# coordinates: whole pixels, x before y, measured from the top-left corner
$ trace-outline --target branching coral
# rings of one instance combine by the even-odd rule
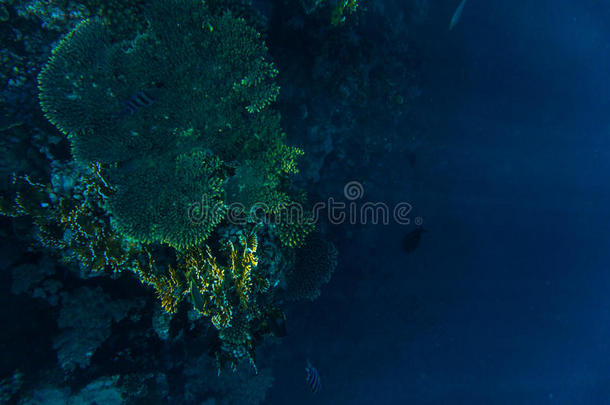
[[[185,276],[186,285],[183,289],[189,296],[195,309],[203,315],[209,317],[218,330],[231,326],[233,314],[239,311],[251,311],[255,306],[255,300],[254,293],[264,290],[264,282],[255,292],[254,285],[255,269],[258,263],[257,250],[257,235],[253,232],[246,236],[240,234],[237,244],[230,240],[224,241],[223,249],[226,253],[226,265],[219,264],[217,259],[209,246],[193,248],[185,253],[183,259],[179,261],[181,271]],[[257,278],[264,278],[260,274]]]
[[[44,184],[33,181],[28,175],[14,177],[15,196],[12,201],[5,201],[0,213],[9,216],[31,216],[35,225],[35,234],[42,244],[61,253],[66,261],[76,262],[89,271],[98,271],[107,270],[116,272],[138,266],[143,257],[140,245],[124,240],[110,225],[109,217],[102,208],[104,195],[112,191],[99,173],[99,167],[94,165],[88,168],[75,165],[70,167],[56,168],[51,184]]]
[[[228,293],[230,292],[224,287],[229,284],[229,280],[224,280],[227,276],[227,272],[225,267],[218,265],[216,258],[212,254],[208,245],[202,248],[195,248],[187,252],[184,262],[184,272],[186,276],[188,284],[188,291],[195,309],[204,316],[210,317],[212,322],[217,329],[222,329],[230,326],[233,313],[233,309],[230,303]]]
[[[137,267],[136,273],[143,282],[154,287],[155,290],[163,308],[167,313],[172,314],[177,312],[182,293],[178,276],[172,265],[168,267],[168,274],[156,274],[152,267],[152,258],[148,268]]]
[[[265,269],[259,267],[259,256],[257,231],[259,227],[255,227],[246,233],[240,231],[232,236],[221,240],[221,245],[216,254],[210,246],[205,245],[192,248],[180,254],[175,268],[170,266],[166,274],[152,266],[140,269],[137,273],[142,281],[154,287],[164,309],[170,313],[175,313],[181,300],[188,300],[199,314],[208,318],[218,331],[222,342],[219,360],[222,364],[227,362],[234,366],[242,359],[248,359],[254,367],[254,337],[275,332],[269,325],[277,314],[270,306],[268,293],[270,285]]]

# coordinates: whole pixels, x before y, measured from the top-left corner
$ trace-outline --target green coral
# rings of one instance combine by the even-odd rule
[[[281,179],[277,176],[277,172],[269,170],[269,161],[264,165],[260,162],[254,162],[248,161],[241,166],[237,168],[235,174],[227,183],[225,187],[227,200],[235,211],[234,214],[243,213],[249,221],[257,221],[262,219],[256,210],[262,210],[263,214],[274,216],[280,215],[289,205],[292,202],[288,194],[280,190]]]
[[[266,58],[267,50],[258,33],[243,20],[228,13],[220,15],[210,13],[201,2],[193,0],[157,0],[151,5],[149,29],[128,41],[114,41],[110,28],[97,19],[85,21],[61,41],[39,77],[41,107],[48,119],[70,138],[74,157],[81,162],[102,162],[104,175],[117,191],[108,197],[108,207],[114,218],[113,223],[124,235],[140,242],[158,242],[185,249],[203,242],[223,217],[223,184],[232,161],[262,167],[262,188],[257,190],[259,195],[274,195],[282,201],[281,179],[292,173],[297,150],[284,146],[278,113],[267,108],[280,91],[274,80],[278,71]],[[138,108],[127,109],[131,99],[144,92],[152,102]],[[202,220],[192,221],[193,215]]]
[[[309,235],[303,247],[296,250],[294,265],[286,276],[285,296],[287,300],[292,301],[305,300],[303,299],[314,300],[319,296],[322,285],[329,282],[332,274],[337,265],[338,252],[333,244],[327,241],[318,233],[314,232]]]
[[[295,196],[293,200],[280,211],[274,218],[275,225],[275,230],[282,245],[293,248],[303,246],[307,237],[316,229],[315,219],[312,212],[306,209],[307,196],[306,193],[301,191]]]
[[[278,220],[277,229],[280,241],[284,246],[293,247],[302,247],[310,233],[314,231],[315,226],[311,212],[305,212],[300,209],[296,210],[291,210],[289,206],[286,210],[282,211],[279,219]]]
[[[178,248],[186,248],[203,242],[224,217],[222,164],[219,158],[207,151],[193,150],[173,158],[164,156],[153,158],[143,158],[138,166],[108,170],[110,183],[117,184],[115,193],[109,196],[108,206],[116,218],[115,225],[120,232],[143,242],[162,242]],[[161,192],[160,187],[166,188],[166,192]]]
[[[206,0],[206,4],[212,14],[221,15],[227,11],[231,12],[233,16],[239,17],[245,19],[248,23],[250,25],[254,27],[260,32],[265,31],[268,23],[267,19],[258,7],[254,7],[251,0]]]
[[[236,168],[235,173],[226,185],[227,201],[232,204],[237,203],[250,221],[263,219],[258,215],[254,215],[253,209],[260,209],[269,217],[275,218],[280,216],[290,205],[296,203],[291,198],[287,190],[283,190],[283,180],[289,176],[298,173],[297,160],[305,153],[299,148],[287,146],[282,141],[286,134],[282,134],[266,151],[260,151],[261,159],[253,161],[247,161]],[[275,122],[272,127],[280,125]]]

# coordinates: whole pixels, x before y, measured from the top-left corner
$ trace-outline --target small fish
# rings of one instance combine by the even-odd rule
[[[456,9],[451,19],[449,27],[449,30],[451,30],[456,26],[459,21],[461,17],[462,12],[466,3],[466,0],[462,0],[461,2]]]
[[[406,155],[406,157],[410,167],[413,169],[415,168],[416,164],[416,156],[415,152],[408,152]]]
[[[309,360],[307,360],[305,369],[306,373],[306,382],[310,389],[312,393],[316,394],[320,391],[321,387],[321,380],[317,369],[311,364]]]
[[[418,227],[410,231],[404,238],[402,242],[403,248],[407,253],[411,253],[415,251],[419,245],[421,238],[422,234],[428,231],[422,227]]]
[[[132,115],[136,113],[139,110],[144,107],[149,107],[153,105],[155,101],[148,92],[144,91],[145,90],[140,90],[128,100],[125,106],[124,111]]]

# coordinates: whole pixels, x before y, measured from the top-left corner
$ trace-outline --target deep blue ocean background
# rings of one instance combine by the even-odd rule
[[[467,0],[459,23],[451,31],[448,24],[460,0],[388,0],[375,2],[360,24],[331,39],[320,37],[332,29],[313,30],[320,21],[305,18],[302,9],[285,22],[281,12],[295,11],[280,0],[256,0],[252,3],[269,19],[265,35],[272,61],[279,67],[282,92],[277,102],[290,143],[307,150],[303,172],[317,175],[298,179],[315,198],[345,200],[343,186],[352,181],[362,185],[364,194],[357,202],[408,203],[413,207],[411,224],[321,224],[323,233],[339,250],[339,265],[318,300],[286,305],[287,337],[269,339],[258,348],[256,361],[263,376],[273,375],[274,381],[263,404],[304,404],[570,404],[601,405],[610,403],[610,3],[594,0]],[[57,398],[30,396],[30,403],[58,404],[94,380],[124,373],[149,384],[150,396],[133,394],[134,403],[189,403],[189,394],[200,394],[204,405],[217,404],[213,383],[194,383],[201,376],[217,374],[208,348],[187,347],[207,340],[211,333],[181,312],[163,338],[152,331],[154,293],[129,276],[92,277],[77,275],[42,253],[32,254],[16,234],[25,227],[1,218],[0,281],[2,378],[22,370],[29,380],[9,394],[1,393],[16,403],[39,387],[57,387]],[[67,376],[58,364],[54,343],[62,328],[57,326],[59,293],[82,289],[109,300],[120,299],[136,307],[138,315],[115,321],[105,313],[104,336],[91,354],[92,366]],[[392,82],[391,73],[414,72],[408,84],[393,83],[383,88],[404,90],[407,113],[378,113],[369,100],[394,98],[368,88],[369,104],[358,105],[357,95],[348,85],[325,93],[319,88],[336,76],[352,80],[366,70],[371,83]],[[13,117],[50,134],[55,129],[38,112],[34,66],[23,86],[8,86],[12,108],[0,117],[1,132],[10,130]],[[53,294],[32,297],[11,290],[12,268],[46,266],[37,282],[58,280]],[[46,53],[38,56],[44,61],[67,22],[46,39],[37,20],[22,17],[17,22]],[[417,217],[427,230],[414,252],[405,252],[403,241]],[[23,167],[48,175],[48,162],[26,147]],[[308,359],[318,370],[323,388],[313,394],[303,372]],[[342,61],[368,60],[373,67],[340,74]],[[69,159],[67,141],[57,141],[50,148],[55,159]],[[384,55],[405,62],[403,69],[378,67]],[[38,1],[3,1],[14,18],[19,4],[44,4]],[[348,51],[321,49],[339,38],[351,47]],[[366,40],[386,46],[395,42],[395,49],[366,49]],[[98,395],[119,395],[116,380]],[[307,83],[313,72],[319,75],[320,83]],[[158,370],[132,370],[143,363]],[[380,149],[363,153],[376,140]],[[425,10],[418,19],[409,14],[416,9]],[[370,60],[354,51],[362,45]],[[318,136],[329,145],[315,148]]]
[[[290,329],[277,364],[277,380],[268,403],[331,404],[607,404],[610,399],[610,239],[609,230],[610,112],[610,5],[597,1],[468,1],[458,26],[451,32],[447,28],[457,0],[431,4],[427,23],[418,32],[425,55],[421,102],[416,108],[416,122],[402,122],[394,130],[404,132],[406,140],[414,125],[422,129],[423,140],[417,149],[417,163],[413,169],[400,154],[389,154],[371,176],[382,180],[376,188],[366,190],[369,201],[410,201],[428,230],[414,254],[403,254],[399,243],[407,230],[400,226],[366,226],[350,229],[351,237],[338,242],[342,262],[320,300],[290,312]],[[318,366],[325,388],[314,398],[303,383],[302,364],[307,356]]]

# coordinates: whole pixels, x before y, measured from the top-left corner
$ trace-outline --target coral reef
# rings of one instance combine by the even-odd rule
[[[109,405],[116,405],[125,403],[123,390],[117,384],[118,380],[118,376],[113,376],[109,377],[101,377],[90,383],[76,393],[72,393],[68,390],[55,387],[48,387],[38,388],[20,402],[22,405],[82,405],[86,404]]]
[[[332,274],[337,265],[337,261],[338,253],[333,244],[323,239],[319,233],[314,232],[309,235],[303,247],[295,252],[295,265],[286,276],[286,281],[285,296],[287,300],[293,301],[304,300],[314,300],[319,296],[322,285],[329,282]]]
[[[35,225],[36,238],[45,246],[61,253],[63,261],[78,263],[85,272],[99,272],[107,270],[116,272],[138,266],[138,261],[145,257],[137,244],[121,239],[110,225],[110,218],[102,207],[104,194],[109,192],[108,185],[99,174],[99,166],[93,164],[88,169],[77,164],[54,167],[50,184],[44,184],[33,181],[28,175],[13,177],[14,195],[13,199],[0,199],[0,214],[16,217],[23,216],[31,217]]]
[[[331,17],[331,24],[336,26],[345,22],[347,17],[348,16],[355,13],[358,10],[359,6],[358,0],[339,0],[332,10]]]
[[[69,1],[22,0],[17,0],[14,5],[16,13],[21,17],[29,19],[39,19],[43,28],[55,31],[62,31],[66,29],[73,28],[76,23],[86,18],[90,15],[90,10],[83,4],[77,2]]]
[[[300,2],[304,12],[308,15],[318,15],[333,26],[337,26],[346,22],[347,18],[359,10],[360,5],[358,0],[300,0]]]
[[[285,335],[284,313],[277,305],[275,296],[296,256],[281,250],[301,247],[314,228],[309,212],[292,217],[291,207],[301,208],[306,195],[292,186],[289,178],[299,172],[296,163],[304,151],[286,145],[279,114],[270,107],[279,93],[276,67],[266,59],[267,49],[256,30],[230,12],[220,12],[222,2],[212,3],[211,8],[196,0],[156,0],[149,3],[146,28],[128,37],[103,18],[86,19],[60,40],[39,76],[40,104],[47,119],[68,138],[74,162],[54,162],[49,183],[35,181],[30,175],[13,175],[11,197],[0,201],[0,212],[11,217],[29,217],[34,221],[32,231],[44,246],[60,254],[67,263],[78,263],[82,273],[117,273],[129,271],[154,289],[167,315],[154,314],[152,324],[160,340],[171,339],[171,315],[178,313],[184,300],[215,327],[220,342],[215,353],[220,370],[227,364],[235,370],[244,359],[255,368],[255,344],[267,335]],[[54,342],[63,369],[83,367],[107,335],[112,319],[119,320],[111,311],[92,316],[90,332],[76,340],[67,325],[71,296],[63,294],[59,325],[63,332]],[[229,219],[229,204],[242,206]],[[106,301],[102,292],[98,291],[91,301]],[[75,291],[78,302],[89,289]]]
[[[293,247],[302,247],[308,235],[315,229],[315,225],[312,214],[303,210],[293,211],[289,209],[282,212],[278,221],[277,230],[280,240],[284,246]],[[302,204],[297,206],[301,208]]]
[[[84,163],[102,162],[102,172],[115,191],[108,195],[108,205],[115,227],[125,236],[143,243],[165,243],[180,249],[187,249],[203,242],[224,216],[223,183],[230,175],[232,162],[252,162],[262,168],[266,190],[276,191],[282,177],[295,172],[294,161],[300,154],[298,150],[284,146],[279,125],[279,115],[265,108],[278,96],[279,88],[273,80],[278,71],[265,58],[266,49],[258,34],[242,20],[225,13],[220,17],[209,13],[201,2],[185,0],[154,1],[151,12],[150,29],[129,41],[112,41],[111,29],[94,19],[83,22],[59,43],[39,77],[41,105],[48,119],[70,138],[74,157]],[[141,92],[146,92],[147,105],[127,111],[128,104]]]
[[[139,302],[120,300],[111,300],[99,287],[92,289],[83,287],[70,294],[62,294],[62,300],[58,323],[61,332],[54,340],[53,346],[58,352],[58,360],[62,368],[66,371],[73,371],[78,367],[86,367],[98,347],[109,337],[112,324],[125,318],[130,312],[143,304]]]
[[[259,266],[259,256],[257,231],[260,225],[248,231],[237,229],[219,240],[218,254],[208,245],[192,248],[179,254],[175,266],[169,266],[167,274],[157,272],[154,267],[139,270],[138,275],[146,283],[154,287],[165,311],[171,314],[176,313],[182,300],[187,299],[199,315],[209,319],[218,331],[222,343],[217,356],[221,368],[227,363],[233,368],[244,358],[256,368],[254,360],[255,338],[261,335],[274,333],[262,327],[270,316],[270,294],[271,278],[278,275],[267,272],[267,266]]]
[[[98,405],[112,405],[124,403],[124,392],[116,385],[120,376],[113,376],[109,377],[102,377],[90,383],[78,392],[78,393],[71,395],[67,402],[69,404],[90,404],[94,403]]]
[[[159,339],[163,340],[167,340],[170,335],[171,319],[171,311],[164,310],[163,308],[159,308],[153,312],[152,323],[153,328]]]
[[[242,18],[247,21],[248,24],[264,35],[268,21],[266,17],[260,9],[253,6],[253,0],[207,0],[206,4],[211,13],[218,15],[229,12],[236,17]]]
[[[271,374],[271,370],[266,368],[262,369],[256,374],[246,367],[240,367],[233,373],[223,373],[219,375],[210,371],[214,369],[210,359],[206,356],[200,356],[188,360],[185,366],[184,374],[186,379],[185,390],[185,401],[192,402],[198,398],[205,398],[204,404],[229,405],[255,405],[263,402],[266,397],[267,392],[272,386],[274,379]]]
[[[20,389],[23,383],[23,375],[20,371],[15,371],[11,376],[0,380],[0,403],[8,403],[15,395]]]
[[[322,1],[307,1],[303,3],[319,3],[321,7],[308,15],[302,11],[299,2],[287,0],[280,21],[271,21],[269,35],[275,39],[272,49],[276,64],[282,73],[280,79],[282,91],[278,99],[278,106],[288,118],[283,122],[290,141],[299,143],[306,153],[306,158],[300,164],[301,176],[311,192],[313,183],[322,196],[336,194],[340,188],[332,179],[364,178],[383,164],[389,153],[412,154],[419,145],[415,141],[421,142],[421,135],[414,127],[408,135],[398,129],[399,124],[409,120],[421,92],[419,78],[421,55],[412,42],[422,21],[426,2],[416,1],[362,2],[355,13],[348,15],[345,22],[335,27],[329,24],[330,10],[322,6],[340,2]],[[371,183],[380,183],[383,178],[370,176]]]
[[[392,36],[393,29],[371,12],[382,6],[342,0],[254,2],[247,0],[52,0],[0,0],[2,28],[0,105],[6,113],[0,119],[0,207],[6,240],[38,243],[34,246],[11,245],[1,264],[8,282],[3,290],[15,309],[29,302],[28,314],[43,314],[48,336],[36,336],[31,346],[49,358],[28,369],[12,384],[13,363],[2,373],[1,391],[26,403],[180,403],[253,404],[262,402],[274,380],[267,366],[273,353],[260,345],[286,335],[286,307],[293,301],[315,299],[336,266],[336,251],[312,222],[303,188],[347,173],[389,150],[391,131],[372,130],[367,121],[381,122],[406,110],[413,98],[408,87],[413,73],[404,49]],[[269,39],[270,53],[262,39]]]
[[[42,0],[15,0],[12,5],[17,15],[26,19],[40,21],[41,26],[47,30],[63,32],[74,28],[81,21],[92,16],[98,16],[107,25],[112,26],[116,33],[125,34],[137,32],[143,29],[146,24],[142,11],[149,0],[138,0],[127,2],[116,0],[85,0],[81,1],[71,0],[56,0],[52,1]]]
[[[56,270],[53,262],[47,257],[43,257],[36,263],[23,263],[13,268],[12,275],[12,285],[11,292],[14,294],[29,294],[35,298],[40,298],[46,301],[52,306],[56,306],[59,302],[59,292],[62,286],[61,282],[52,278]]]
[[[177,156],[170,164],[164,167],[163,160],[157,160],[152,157],[144,158],[141,162],[144,166],[109,171],[109,181],[116,185],[115,192],[108,198],[108,206],[113,216],[115,228],[122,234],[139,242],[147,243],[160,242],[181,249],[185,249],[199,244],[205,241],[219,222],[223,219],[226,209],[222,200],[223,192],[222,188],[223,178],[221,162],[218,158],[203,150],[194,150]],[[164,184],[163,188],[159,189],[159,184]]]

